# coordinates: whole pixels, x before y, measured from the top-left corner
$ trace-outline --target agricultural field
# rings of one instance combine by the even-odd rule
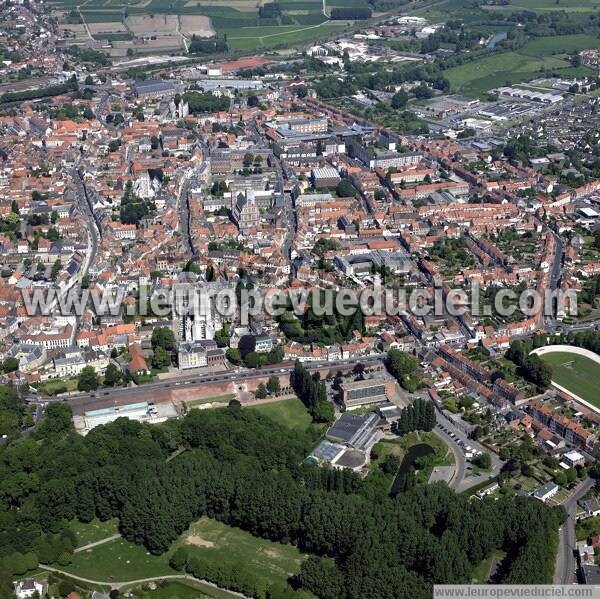
[[[90,38],[112,42],[110,53],[113,58],[134,54],[145,54],[180,51],[194,35],[198,37],[227,36],[228,46],[232,52],[247,52],[295,46],[342,33],[350,26],[345,21],[329,21],[328,16],[332,8],[344,6],[368,7],[367,0],[333,0],[325,3],[321,0],[283,0],[280,4],[282,14],[270,18],[260,17],[261,0],[211,0],[207,3],[203,0],[82,0],[51,0],[51,4],[62,27],[71,30],[77,39]]]
[[[159,14],[153,15],[130,15],[125,19],[125,23],[128,29],[136,36],[147,36],[159,34],[175,34],[178,20],[176,15]]]
[[[597,380],[600,379],[600,365],[589,358],[572,353],[562,352],[552,352],[540,356],[542,360],[553,367],[552,381],[572,392],[591,404],[600,407],[600,396],[598,393]]]
[[[450,69],[444,72],[450,82],[452,91],[472,96],[482,96],[491,89],[504,85],[510,85],[527,81],[541,76],[547,72],[566,77],[591,73],[589,68],[571,66],[567,54],[587,48],[599,46],[600,40],[592,36],[583,34],[555,37],[543,37],[532,40],[517,51],[495,53]]]
[[[507,13],[524,10],[536,12],[540,13],[561,11],[578,13],[595,12],[600,8],[600,0],[513,0],[509,5],[496,5],[482,6],[482,8],[491,12],[498,12]]]
[[[212,37],[216,33],[212,25],[210,18],[202,15],[180,15],[179,18],[181,32],[188,37],[196,36],[197,37]]]

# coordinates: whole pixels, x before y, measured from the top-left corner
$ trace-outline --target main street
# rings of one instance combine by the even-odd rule
[[[112,400],[122,402],[127,401],[134,402],[150,398],[158,391],[169,390],[184,388],[192,390],[206,383],[233,382],[240,382],[272,375],[288,374],[294,369],[294,364],[287,364],[256,370],[243,369],[231,370],[221,373],[212,373],[204,375],[193,374],[174,377],[167,380],[160,380],[133,387],[103,389],[90,393],[79,393],[65,394],[58,397],[51,397],[32,394],[27,397],[28,402],[39,403],[51,401],[66,401],[73,406],[93,406],[94,402]],[[304,364],[309,369],[320,369],[324,368],[337,369],[350,367],[358,363],[369,364],[382,361],[385,354],[374,354],[376,355],[332,361],[317,361]]]
[[[567,519],[559,530],[559,544],[555,567],[553,584],[574,584],[577,565],[576,559],[574,553],[576,542],[575,528],[577,503],[596,483],[591,479],[587,479],[580,483],[576,489],[562,504],[567,514]]]

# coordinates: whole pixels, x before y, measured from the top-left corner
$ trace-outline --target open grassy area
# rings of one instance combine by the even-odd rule
[[[126,581],[178,573],[169,566],[170,551],[160,556],[151,555],[143,546],[133,544],[121,538],[75,554],[71,564],[63,568],[67,572],[82,577],[100,581]]]
[[[249,567],[257,576],[262,577],[268,582],[287,580],[287,576],[297,573],[305,556],[295,546],[276,543],[253,536],[249,533],[208,518],[202,518],[190,526],[165,554],[158,556],[150,554],[143,546],[136,545],[120,538],[74,554],[72,563],[62,569],[71,574],[94,580],[112,582],[130,581],[151,577],[179,574],[169,566],[170,557],[177,547],[184,545],[190,549],[191,554],[202,554],[213,557],[220,562],[234,565],[242,563]],[[116,530],[116,520],[101,523],[96,520],[89,524],[72,523],[71,527],[77,534],[81,546],[114,534]],[[202,590],[210,597],[230,597],[228,593],[219,593],[207,587]],[[176,585],[182,599],[200,596],[188,593],[188,588],[179,588],[187,585]],[[156,597],[175,597],[163,589],[157,589]]]
[[[34,384],[34,387],[41,393],[50,395],[54,395],[60,393],[75,391],[77,390],[78,378],[60,379],[56,379],[50,379],[46,381]]]
[[[298,399],[287,399],[289,400],[278,401],[256,405],[251,408],[260,412],[278,423],[293,429],[305,430],[311,423],[312,419],[303,403]]]
[[[541,359],[552,366],[553,371],[552,380],[580,397],[586,401],[596,406],[600,407],[600,396],[598,393],[598,380],[600,380],[600,365],[587,357],[565,352],[555,352],[542,355]]]
[[[93,543],[111,536],[118,533],[118,520],[115,518],[103,522],[97,519],[85,524],[77,520],[71,521],[70,528],[76,533],[78,542],[77,545],[79,547]]]
[[[396,438],[386,438],[382,439],[375,444],[372,451],[378,456],[370,462],[369,468],[372,472],[383,462],[388,455],[394,455],[398,457],[402,460],[410,448],[416,445],[424,444],[428,445],[433,449],[433,453],[425,468],[418,472],[417,480],[420,482],[427,482],[434,467],[441,466],[451,466],[454,462],[454,455],[442,439],[435,434],[430,432],[415,432]]]
[[[227,599],[238,596],[223,590],[214,588],[204,584],[191,582],[166,582],[157,586],[154,590],[143,589],[143,596],[152,599],[202,599],[206,598]]]
[[[600,38],[592,35],[584,34],[575,34],[555,37],[544,37],[536,38],[528,42],[524,47],[519,50],[520,54],[537,57],[542,57],[559,54],[569,54],[574,52],[578,52],[584,49],[598,47],[600,46]]]
[[[213,557],[221,563],[231,565],[242,564],[248,568],[257,576],[269,582],[279,581],[284,583],[289,576],[299,572],[300,566],[305,556],[295,546],[276,543],[253,536],[249,533],[226,525],[215,520],[203,517],[192,525],[187,532],[183,534],[181,539],[177,541],[176,546],[185,545],[190,551],[191,557],[195,554]]]
[[[450,69],[444,72],[450,82],[452,91],[479,97],[491,89],[502,85],[519,83],[539,77],[548,71],[564,77],[592,71],[584,67],[572,67],[566,54],[600,45],[599,39],[589,35],[581,34],[553,37],[540,37],[529,42],[517,51],[495,53]]]
[[[224,395],[214,396],[186,401],[185,402],[187,409],[197,406],[210,403],[217,403],[228,404],[231,400],[235,398],[235,394],[222,394]]]

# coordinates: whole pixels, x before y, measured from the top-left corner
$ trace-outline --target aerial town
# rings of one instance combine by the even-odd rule
[[[130,3],[8,0],[0,6],[0,480],[0,597],[252,597],[278,599],[426,598],[434,585],[511,584],[600,585],[600,312],[600,14],[595,0],[519,12],[508,3],[458,1],[455,15],[448,12],[449,1],[317,3],[295,1],[217,6],[155,0]]]

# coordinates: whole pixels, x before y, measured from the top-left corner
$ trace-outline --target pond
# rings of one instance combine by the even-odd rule
[[[398,491],[398,486],[400,482],[399,475],[408,471],[409,468],[414,465],[417,459],[424,456],[435,453],[433,447],[425,443],[420,443],[410,447],[407,451],[401,463],[392,485],[391,492],[392,497],[396,495]]]

